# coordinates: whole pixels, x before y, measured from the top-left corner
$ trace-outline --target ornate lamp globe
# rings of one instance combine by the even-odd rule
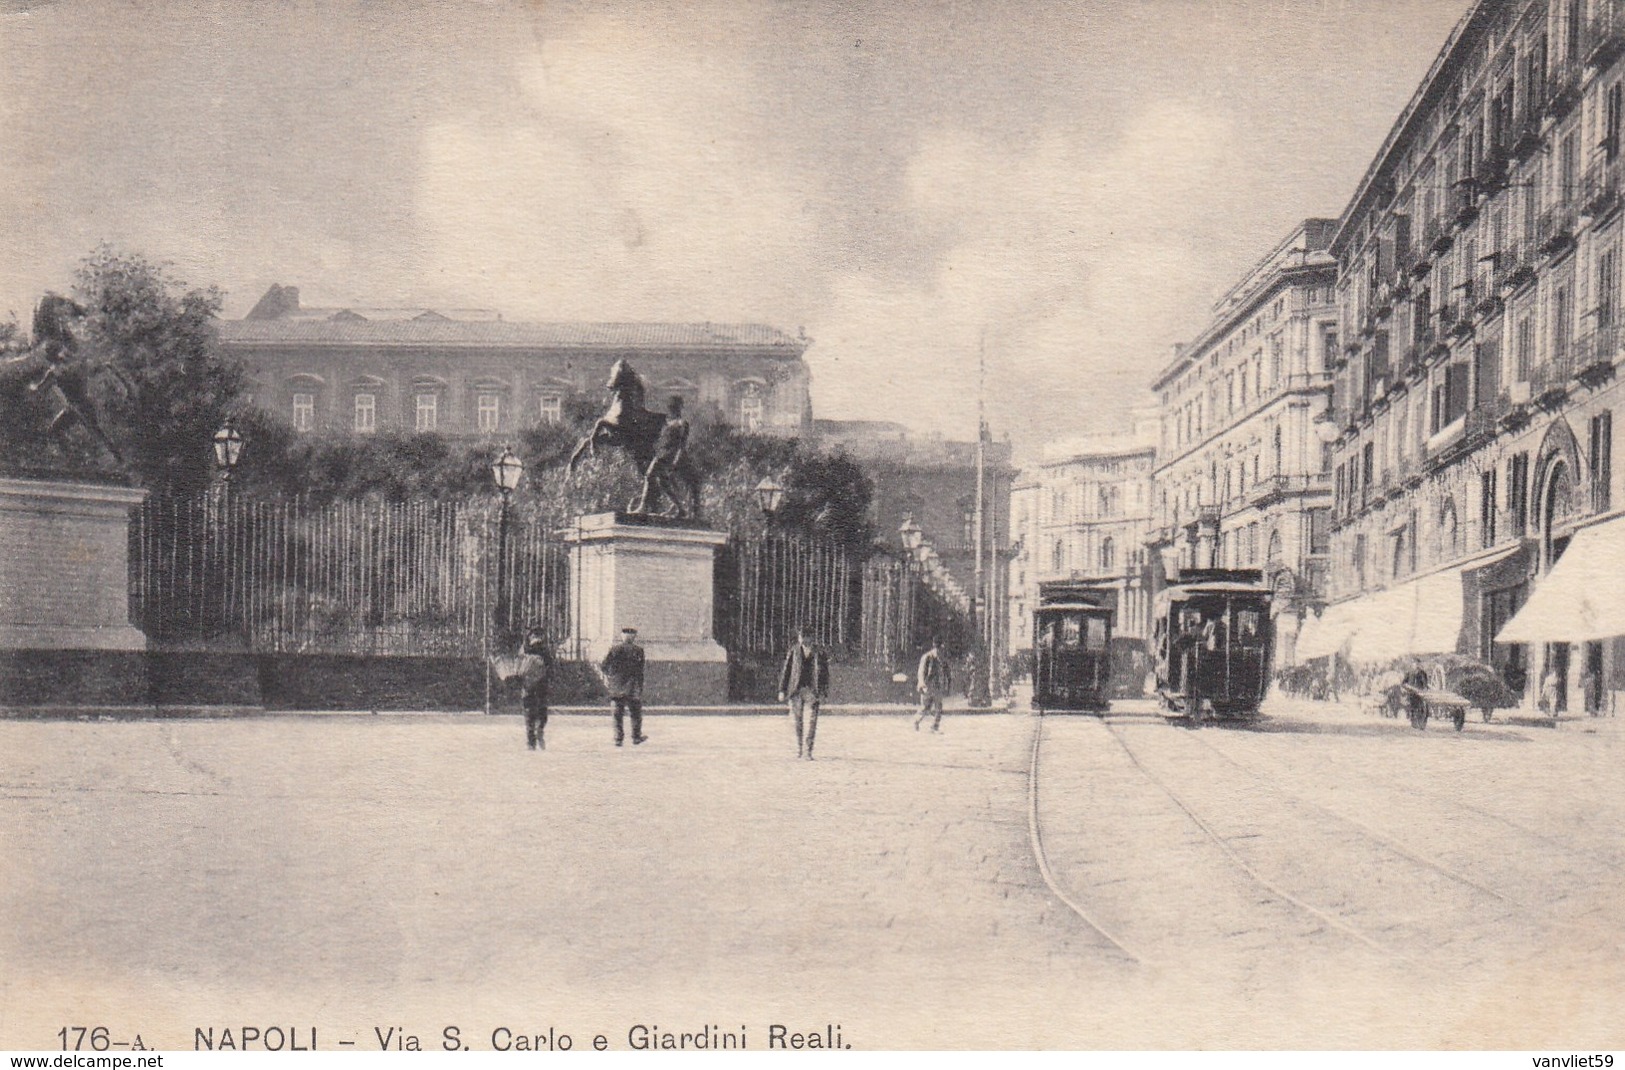
[[[772,476],[767,476],[760,481],[755,488],[758,504],[763,513],[770,516],[776,513],[782,503],[785,491],[783,486],[776,481]]]
[[[523,475],[524,465],[522,461],[509,447],[505,446],[502,453],[492,465],[493,478],[500,491],[506,496],[516,489]]]
[[[216,465],[228,477],[238,464],[243,443],[243,437],[234,425],[233,419],[229,418],[213,436],[212,440]]]

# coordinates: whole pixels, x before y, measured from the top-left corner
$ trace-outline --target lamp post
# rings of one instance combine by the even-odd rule
[[[785,492],[785,488],[770,475],[763,478],[754,488],[759,506],[767,523],[771,525],[772,518],[777,512],[782,504]]]
[[[243,436],[235,427],[233,418],[228,417],[212,439],[216,467],[221,473],[223,482],[229,487],[236,466],[239,460],[243,443]]]
[[[518,486],[524,471],[523,461],[505,445],[502,453],[492,465],[493,479],[501,495],[499,519],[499,534],[495,631],[505,650],[508,643],[509,614],[507,583],[507,565],[506,556],[509,502],[511,494]]]
[[[912,513],[907,513],[899,529],[899,533],[904,549],[911,555],[916,555],[923,543],[924,537],[923,529],[914,519]]]

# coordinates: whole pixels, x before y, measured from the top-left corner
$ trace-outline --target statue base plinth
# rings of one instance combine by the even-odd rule
[[[585,515],[560,533],[571,552],[570,632],[563,653],[598,664],[626,627],[636,628],[646,659],[645,702],[652,705],[706,705],[726,702],[728,690],[727,652],[713,637],[713,593],[715,548],[725,543],[728,536],[693,522],[617,513]]]
[[[53,479],[0,479],[0,706],[144,705],[148,692],[146,635],[129,623],[128,592],[129,510],[144,499],[145,492],[127,487]]]

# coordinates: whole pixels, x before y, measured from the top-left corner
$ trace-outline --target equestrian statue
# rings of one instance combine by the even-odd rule
[[[608,408],[579,443],[569,459],[569,470],[574,471],[583,455],[595,455],[598,445],[625,450],[644,477],[641,492],[628,511],[635,515],[698,519],[700,478],[691,461],[688,445],[690,425],[682,415],[682,398],[669,398],[669,413],[654,412],[645,406],[646,388],[641,376],[622,358],[613,364],[606,387],[612,397]],[[667,501],[666,509],[652,514],[651,505],[663,496]]]
[[[108,361],[92,361],[80,352],[78,328],[87,311],[72,299],[48,292],[36,307],[33,323],[33,342],[23,353],[0,360],[0,397],[13,412],[39,411],[43,419],[35,429],[41,438],[57,437],[75,424],[85,429],[121,466],[124,461],[119,451],[102,427],[89,389],[93,375],[111,373],[127,392],[132,388],[127,378]]]

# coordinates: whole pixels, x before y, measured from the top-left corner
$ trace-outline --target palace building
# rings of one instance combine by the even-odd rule
[[[246,317],[220,324],[221,343],[249,366],[253,403],[284,418],[298,431],[366,434],[386,429],[439,432],[451,435],[506,435],[536,423],[562,421],[575,406],[600,407],[610,366],[623,357],[644,377],[650,408],[663,409],[669,396],[683,396],[688,414],[711,416],[744,429],[790,436],[811,431],[810,376],[803,356],[810,340],[757,324],[665,323],[530,323],[505,321],[493,311],[301,306],[296,287],[273,286]]]
[[[1625,14],[1616,0],[1480,0],[1461,20],[1370,164],[1330,243],[1337,262],[1342,345],[1333,364],[1334,601],[1318,624],[1317,647],[1374,666],[1406,654],[1463,653],[1495,663],[1508,682],[1531,691],[1550,672],[1559,708],[1579,709],[1581,679],[1593,688],[1588,705],[1625,684],[1625,607],[1598,597],[1621,564],[1606,551],[1623,525],[1612,457],[1612,415],[1625,390],[1614,377],[1621,342],[1621,131],[1625,62]]]
[[[1335,221],[1307,218],[1285,237],[1216,303],[1208,326],[1191,343],[1176,347],[1174,358],[1151,383],[1160,400],[1161,423],[1153,485],[1153,518],[1145,542],[1163,568],[1190,567],[1258,568],[1276,589],[1276,657],[1281,663],[1293,662],[1299,621],[1326,599],[1331,498],[1326,449],[1319,430],[1330,392],[1329,362],[1338,354],[1337,265],[1328,250]]]

